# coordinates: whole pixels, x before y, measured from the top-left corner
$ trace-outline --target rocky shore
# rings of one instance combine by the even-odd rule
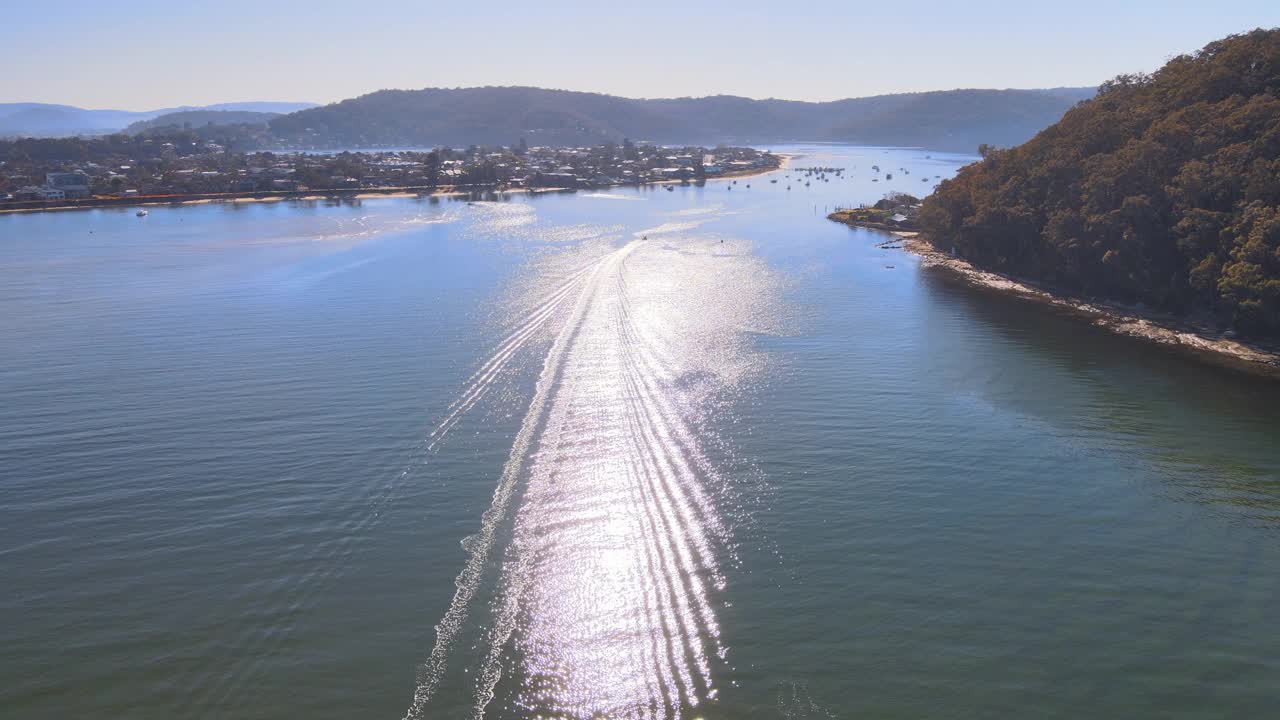
[[[980,269],[966,261],[939,250],[917,232],[889,230],[877,227],[901,240],[899,247],[921,257],[921,267],[941,271],[972,286],[1047,305],[1070,313],[1117,334],[1148,341],[1226,367],[1280,379],[1280,348],[1240,341],[1221,332],[1174,317],[1122,304],[1081,299],[1058,293],[1032,282]],[[858,223],[847,223],[857,226],[866,226]]]

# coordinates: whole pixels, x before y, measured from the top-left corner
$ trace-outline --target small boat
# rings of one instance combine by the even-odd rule
[[[136,212],[136,216],[139,217],[144,217],[148,215],[149,213],[146,209],[141,209]]]

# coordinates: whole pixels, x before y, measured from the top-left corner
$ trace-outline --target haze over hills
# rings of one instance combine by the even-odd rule
[[[269,113],[285,113],[315,107],[316,103],[300,102],[249,101],[199,106],[167,108],[145,111],[131,111],[107,109],[88,109],[67,105],[39,103],[0,103],[0,137],[9,136],[54,137],[81,134],[93,135],[121,131],[133,123],[150,120],[169,113],[200,110]]]
[[[1069,107],[1093,95],[1094,88],[1062,88],[1039,90],[959,90],[888,95],[823,102],[812,102],[720,96],[696,98],[634,99],[601,94],[525,87],[481,87],[453,89],[383,90],[333,104],[292,113],[270,120],[272,134],[282,142],[311,146],[349,147],[511,144],[524,137],[530,144],[585,144],[629,138],[672,143],[752,143],[796,140],[920,146],[943,150],[974,151],[979,144],[1018,145],[1060,118]]]
[[[995,90],[973,89],[887,95],[822,102],[718,96],[694,98],[636,99],[601,94],[526,87],[478,87],[453,89],[384,90],[324,106],[307,103],[248,102],[142,111],[88,110],[71,106],[30,103],[0,104],[0,136],[19,135],[41,137],[103,134],[120,131],[139,132],[166,125],[201,127],[210,124],[270,124],[270,141],[293,147],[362,147],[511,144],[523,138],[531,144],[582,145],[628,138],[666,143],[752,143],[794,141],[820,141],[927,147],[933,149],[973,152],[979,144],[1016,146],[1059,119],[1072,105],[1093,95],[1095,88],[1058,88],[1038,90]]]
[[[153,129],[169,127],[198,127],[210,124],[219,125],[257,125],[266,126],[271,119],[282,115],[277,112],[261,112],[245,110],[186,110],[166,114],[132,123],[123,130],[127,133],[134,134]]]

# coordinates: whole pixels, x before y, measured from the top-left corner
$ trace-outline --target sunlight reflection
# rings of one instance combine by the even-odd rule
[[[717,617],[730,532],[722,508],[726,483],[707,454],[704,421],[709,401],[759,371],[760,358],[744,343],[744,329],[769,330],[772,285],[767,272],[746,254],[732,254],[720,240],[679,236],[683,228],[665,227],[663,239],[634,240],[571,277],[575,300],[547,357],[539,386],[495,502],[519,493],[496,587],[492,624],[482,641],[488,649],[477,677],[475,716],[493,706],[527,717],[594,718],[680,718],[715,698],[728,656]],[[489,515],[490,527],[474,545],[472,568],[483,569],[486,549],[496,541],[499,511]],[[458,593],[465,605],[479,580],[467,580]],[[455,600],[454,623],[465,617]],[[571,297],[559,288],[551,298]]]

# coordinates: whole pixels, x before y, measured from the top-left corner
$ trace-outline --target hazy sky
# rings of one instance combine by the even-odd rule
[[[1170,57],[1232,32],[1280,25],[1280,1],[1010,2],[803,2],[736,0],[729,2],[642,0],[471,2],[313,0],[307,3],[231,0],[204,2],[133,0],[61,0],[55,3],[11,2],[0,15],[0,102],[39,101],[103,108],[138,109],[247,100],[334,101],[379,89],[492,85],[531,85],[647,97],[719,94],[818,100],[893,92],[971,87],[1041,87],[1095,84],[1122,72],[1154,70]]]

